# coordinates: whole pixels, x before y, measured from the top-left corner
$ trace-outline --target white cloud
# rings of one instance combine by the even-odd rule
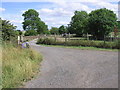
[[[0,8],[0,12],[5,11],[5,8]]]
[[[48,8],[44,8],[40,10],[40,12],[47,13],[53,13],[53,10],[47,9]]]
[[[40,14],[40,15],[53,16],[62,16],[71,15],[73,13],[69,11],[68,11],[63,8],[56,8],[52,9],[46,8],[42,8],[44,9],[37,10]]]
[[[2,0],[2,2],[64,2],[62,1],[71,2],[95,2],[100,1],[113,2],[118,2],[120,0]]]
[[[55,21],[55,18],[44,18],[44,21],[47,22],[51,22]]]
[[[9,13],[11,14],[2,14],[2,19],[4,20],[8,20],[13,24],[18,27],[16,28],[22,30],[22,24],[20,24],[24,21],[23,20],[22,14],[16,14],[16,15],[13,13]]]
[[[58,26],[63,25],[67,25],[70,21],[71,17],[74,15],[74,11],[77,10],[84,10],[88,12],[89,12],[93,9],[88,7],[88,6],[81,3],[73,2],[64,2],[66,1],[58,2],[56,1],[55,3],[53,0],[54,3],[57,7],[51,9],[49,8],[43,8],[39,10],[37,10],[40,14],[41,19],[47,23],[47,24],[53,26],[51,25],[56,26],[54,25]]]
[[[113,4],[109,2],[107,2],[108,0],[107,1],[101,0],[101,2],[97,3],[94,2],[90,3],[94,8],[93,11],[95,9],[106,8],[110,10],[114,11],[114,12],[117,16],[118,18],[118,4]],[[114,0],[110,0],[112,1]]]
[[[19,24],[23,22],[23,20],[11,20],[12,23],[19,23]]]
[[[115,0],[105,0],[107,1],[103,0],[73,0],[75,1],[71,0],[60,0],[62,1],[54,0],[47,0],[50,2],[55,3],[53,4],[57,6],[56,7],[51,9],[49,8],[43,8],[37,11],[39,12],[41,17],[42,17],[43,21],[47,22],[47,24],[55,26],[56,24],[56,26],[63,25],[67,25],[70,21],[71,17],[74,15],[74,11],[77,10],[81,11],[82,10],[87,11],[89,13],[93,10],[101,8],[106,8],[112,10],[118,15],[117,10],[118,12],[118,6],[117,4],[113,4],[109,2],[115,2]],[[51,19],[45,20],[47,19],[44,18],[53,18]],[[118,0],[116,0],[117,3]]]
[[[112,10],[118,15],[118,5],[116,4],[111,3],[111,2],[115,2],[115,3],[119,1],[120,0],[33,0],[35,1],[31,0],[5,0],[2,2],[14,2],[12,1],[17,2],[51,2],[53,4],[52,7],[53,8],[49,8],[52,6],[48,6],[43,8],[37,9],[38,13],[39,11],[40,17],[45,23],[49,25],[49,27],[54,26],[67,25],[70,21],[71,17],[74,15],[74,11],[77,10],[81,11],[82,10],[87,11],[89,13],[93,10],[101,8],[106,8]],[[13,18],[9,20],[13,20],[11,21],[16,24],[20,24],[22,21],[20,20],[24,18],[22,17],[21,19],[20,14],[18,18],[18,16],[16,17],[12,16],[14,17],[10,16],[11,17]],[[21,13],[25,12],[27,10],[22,10]],[[41,8],[41,5],[40,6]]]
[[[69,23],[65,21],[61,21],[56,24],[58,25],[67,25]]]
[[[101,2],[93,4],[97,6],[95,7],[101,8],[105,8],[115,11],[119,10],[118,9],[118,5],[117,4],[113,4],[106,2],[101,1]]]
[[[23,13],[27,10],[22,10],[19,12]]]

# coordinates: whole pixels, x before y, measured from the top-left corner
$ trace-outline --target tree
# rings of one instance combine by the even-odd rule
[[[35,10],[34,9],[30,9],[24,13],[23,14],[22,16],[24,16],[23,29],[27,31],[27,30],[31,30],[32,31],[26,32],[28,36],[28,34],[32,35],[29,33],[33,32],[34,29],[35,30],[33,35],[35,35],[35,34],[37,30],[37,34],[45,34],[47,32],[48,28],[48,26],[42,21],[41,20],[39,17],[39,13]]]
[[[40,21],[39,14],[36,10],[32,9],[29,9],[29,10],[22,14],[22,16],[24,16],[23,29],[26,30],[37,30],[38,28],[38,24]]]
[[[27,36],[33,36],[37,35],[37,32],[34,30],[27,30],[24,35]]]
[[[49,30],[43,32],[47,35],[50,35],[51,34]]]
[[[2,26],[1,30],[2,28],[2,38],[5,42],[7,40],[11,40],[11,39],[16,37],[18,34],[18,32],[16,30],[16,26],[14,26],[14,25],[9,22],[11,21],[3,20],[0,18],[0,21]]]
[[[48,30],[48,26],[42,21],[39,22],[37,28],[38,26],[37,33],[40,34],[46,34]]]
[[[117,20],[116,14],[114,14],[114,12],[105,8],[101,9],[100,9],[93,11],[89,14],[89,18],[88,23],[89,21],[88,27],[89,25],[89,31],[88,32],[93,35],[94,38],[99,40],[103,40],[105,38],[103,37],[109,34],[109,33],[113,31],[116,24],[116,20]]]
[[[50,33],[53,34],[59,34],[58,28],[57,27],[53,27],[50,29]]]
[[[120,21],[117,21],[118,27],[119,33],[120,31]]]
[[[77,36],[81,36],[86,33],[88,20],[88,15],[86,11],[76,11],[75,10],[74,15],[72,18],[70,23],[68,27],[68,31],[72,34],[76,34]]]
[[[59,33],[62,34],[67,33],[67,28],[63,25],[59,27]]]

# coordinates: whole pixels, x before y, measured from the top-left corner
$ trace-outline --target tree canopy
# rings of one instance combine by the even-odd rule
[[[36,10],[32,9],[29,9],[29,10],[22,14],[22,16],[24,16],[23,29],[26,30],[37,30],[38,23],[40,22],[39,14]]]
[[[43,34],[43,33],[45,34],[45,32],[47,32],[48,29],[48,26],[43,21],[41,21],[41,19],[39,18],[39,13],[35,10],[34,9],[29,9],[29,10],[27,10],[26,12],[21,15],[24,16],[23,29],[27,31],[27,36],[29,33],[31,35],[30,33],[33,32],[33,30],[35,30],[34,33],[35,34],[35,32],[37,32],[37,34]],[[31,30],[31,31],[27,31],[27,30]],[[28,33],[28,32],[30,32]]]
[[[100,40],[104,39],[104,36],[108,35],[109,33],[113,31],[115,26],[116,26],[117,22],[117,18],[115,13],[114,15],[114,12],[105,8],[101,8],[103,9],[100,9],[93,11],[89,14],[89,18],[88,22],[90,23],[88,23],[89,31],[88,31],[92,36],[93,34],[93,37]]]
[[[24,13],[23,12],[24,20],[23,25],[23,29],[27,31],[27,30],[31,30],[30,32],[33,32],[33,29],[34,31],[35,29],[34,33],[35,32],[37,32],[37,34],[50,34],[48,33],[55,34],[63,34],[67,32],[67,33],[76,34],[76,36],[83,36],[83,35],[88,33],[92,35],[94,38],[95,39],[104,39],[104,36],[108,35],[109,33],[113,31],[117,24],[118,24],[116,20],[117,20],[116,14],[112,11],[105,8],[101,8],[103,9],[98,9],[93,11],[89,14],[85,11],[76,11],[75,10],[74,15],[71,19],[71,21],[68,27],[66,27],[63,25],[58,28],[54,27],[51,28],[50,33],[48,30],[48,26],[44,23],[46,22],[41,21],[40,17],[39,19],[39,14],[36,10],[32,9],[30,9]]]
[[[38,26],[37,33],[40,34],[46,34],[48,30],[48,26],[42,21],[39,22],[37,28]]]
[[[67,33],[67,28],[63,25],[59,27],[59,34],[62,34]]]
[[[85,32],[86,34],[87,25],[88,19],[88,15],[86,11],[76,11],[75,10],[74,15],[71,19],[71,21],[68,27],[68,31],[73,34],[76,34],[78,36],[82,36]]]
[[[117,21],[118,25],[118,29],[120,33],[120,21]]]

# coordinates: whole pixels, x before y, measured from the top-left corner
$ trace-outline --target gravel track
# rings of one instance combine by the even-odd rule
[[[118,86],[118,52],[105,51],[89,50],[84,50],[68,48],[53,47],[36,45],[35,42],[36,42],[35,40],[30,42],[31,47],[39,52],[43,55],[43,60],[41,64],[40,71],[40,72],[37,77],[33,79],[25,84],[25,88],[117,88]]]

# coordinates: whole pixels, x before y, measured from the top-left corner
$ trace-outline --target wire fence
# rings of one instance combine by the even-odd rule
[[[23,40],[21,41],[25,41],[28,40],[29,41],[35,39],[43,38],[47,38],[54,39],[56,41],[61,41],[65,42],[73,40],[93,40],[93,39],[90,38],[92,37],[74,37],[71,35],[65,35],[67,36],[59,35],[40,35],[36,36],[23,36]],[[117,40],[120,40],[120,37],[105,37],[104,40],[95,40],[96,41],[104,41],[113,42]]]

